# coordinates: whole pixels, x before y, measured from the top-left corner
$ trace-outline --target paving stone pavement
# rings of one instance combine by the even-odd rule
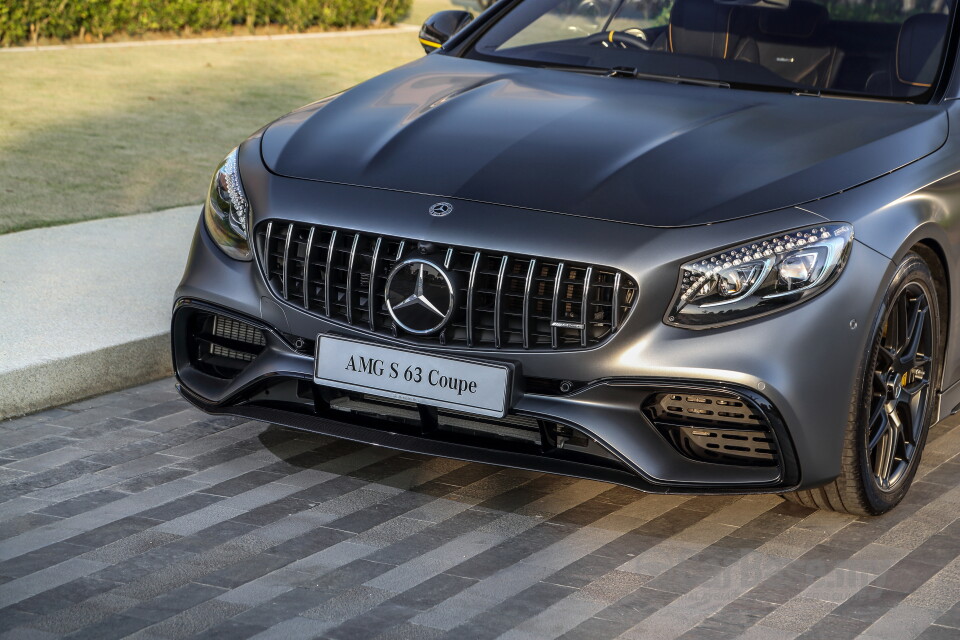
[[[205,416],[179,399],[169,379],[0,424],[0,638],[188,638],[466,639],[605,638],[748,640],[824,639],[957,640],[960,635],[960,421],[954,417],[933,428],[918,478],[905,503],[886,517],[858,518],[811,510],[771,496],[725,497],[654,496],[612,485],[392,451],[237,419]]]

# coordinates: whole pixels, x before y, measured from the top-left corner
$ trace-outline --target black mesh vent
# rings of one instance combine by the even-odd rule
[[[588,347],[604,342],[621,326],[637,297],[637,284],[621,272],[610,268],[551,259],[489,252],[457,246],[429,246],[429,250],[459,282],[459,306],[450,323],[438,334],[426,337],[407,335],[395,327],[385,305],[385,286],[388,275],[398,262],[416,253],[423,242],[297,223],[274,221],[261,224],[257,231],[258,256],[271,288],[278,297],[321,316],[379,333],[397,336],[416,342],[453,346],[518,349],[566,349]]]
[[[191,363],[200,371],[218,378],[231,379],[238,374],[264,350],[266,343],[262,330],[245,322],[226,316],[198,310],[190,310],[190,326],[188,337]]]
[[[644,405],[643,411],[676,449],[689,458],[711,462],[744,465],[772,466],[779,463],[780,455],[772,430],[763,414],[744,398],[703,393],[676,392],[655,394]]]

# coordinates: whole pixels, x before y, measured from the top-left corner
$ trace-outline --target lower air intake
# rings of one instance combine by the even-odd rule
[[[223,379],[231,379],[235,377],[264,350],[266,343],[262,330],[245,322],[219,314],[197,311],[190,319],[191,359],[195,367],[206,374]]]
[[[680,392],[654,394],[644,405],[643,412],[679,452],[689,458],[700,461],[751,466],[774,466],[779,464],[779,452],[771,427],[762,412],[742,397]]]

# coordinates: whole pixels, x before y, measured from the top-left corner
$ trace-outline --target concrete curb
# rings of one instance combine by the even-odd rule
[[[164,211],[19,232],[0,236],[0,419],[13,417],[158,379],[171,373],[169,326],[174,293],[182,273],[199,216],[199,204]]]
[[[170,351],[170,335],[167,333],[115,345],[53,361],[46,362],[0,375],[0,419],[22,415],[136,385],[172,375]]]

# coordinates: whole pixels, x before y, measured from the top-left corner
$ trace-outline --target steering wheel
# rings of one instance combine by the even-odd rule
[[[612,31],[596,33],[589,36],[584,40],[584,44],[596,44],[609,47],[615,47],[625,49],[630,49],[651,50],[651,45],[642,29],[636,28],[632,28],[624,31]]]

